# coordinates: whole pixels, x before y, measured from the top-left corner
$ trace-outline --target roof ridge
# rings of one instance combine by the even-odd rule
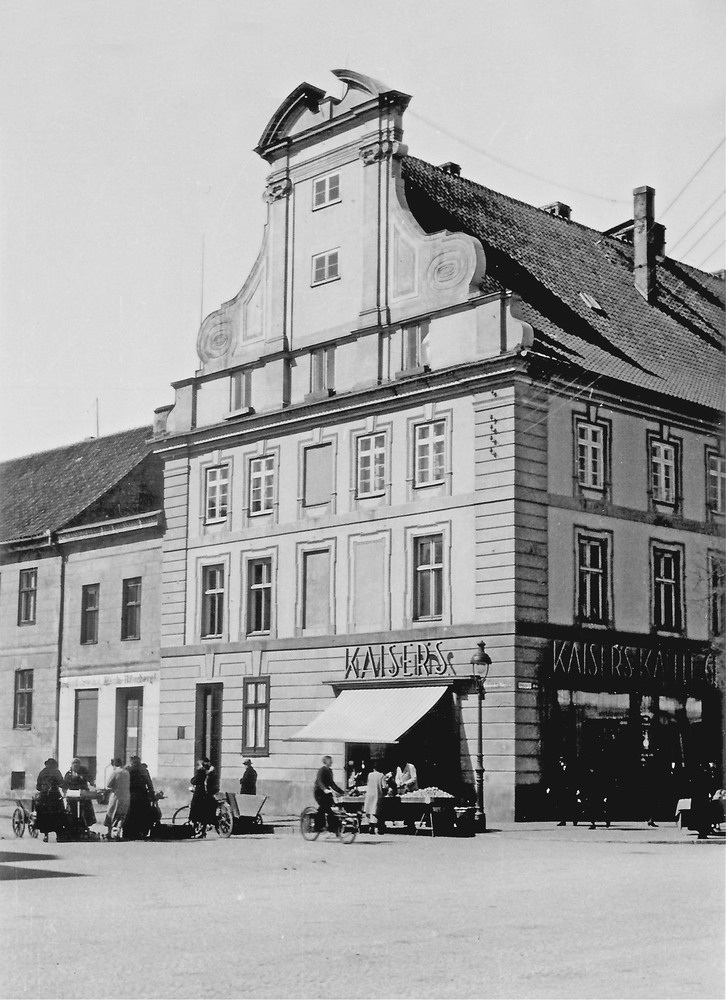
[[[54,448],[45,449],[35,452],[31,452],[0,462],[0,469],[16,462],[25,462],[30,458],[60,453],[64,451],[90,445],[95,442],[106,442],[112,439],[147,432],[150,438],[153,433],[153,425],[149,424],[139,427],[126,429],[97,437],[91,437]]]

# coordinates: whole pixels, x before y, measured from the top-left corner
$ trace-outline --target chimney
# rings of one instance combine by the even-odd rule
[[[439,166],[439,169],[443,171],[443,172],[452,176],[460,176],[461,172],[461,168],[459,164],[451,161],[447,161]]]
[[[662,226],[658,227],[661,232],[656,232],[654,217],[654,188],[642,186],[633,190],[634,200],[633,237],[634,251],[634,278],[636,290],[649,302],[654,302],[656,294],[656,254],[658,250],[662,251],[664,244],[664,230]]]
[[[551,215],[570,220],[571,216],[571,207],[559,201],[555,201],[555,202],[542,206],[541,210],[546,212]]]

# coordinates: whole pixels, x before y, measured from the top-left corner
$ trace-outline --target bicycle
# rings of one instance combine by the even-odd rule
[[[335,834],[342,844],[352,844],[359,831],[359,821],[358,816],[347,812],[344,808],[335,804],[330,808],[336,819],[335,829],[331,829],[325,816],[325,824],[322,828],[318,826],[319,811],[317,807],[309,806],[304,809],[300,816],[300,829],[303,839],[310,841],[316,840],[324,830]]]
[[[222,796],[215,796],[216,806],[214,820],[205,824],[197,823],[193,824],[192,837],[201,837],[205,835],[208,828],[215,829],[219,836],[226,839],[232,835],[234,820],[231,808],[228,802]],[[190,803],[176,810],[172,817],[172,825],[192,825],[189,818]]]

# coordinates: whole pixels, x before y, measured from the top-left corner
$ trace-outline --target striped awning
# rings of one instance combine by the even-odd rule
[[[333,703],[310,723],[289,739],[297,741],[368,743],[394,743],[434,706],[449,688],[443,686],[354,689],[343,690]]]

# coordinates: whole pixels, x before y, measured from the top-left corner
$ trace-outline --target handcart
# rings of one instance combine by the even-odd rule
[[[35,808],[34,799],[29,802],[27,800],[15,799],[16,807],[13,812],[12,817],[12,828],[16,837],[20,838],[24,835],[26,828],[31,837],[37,838],[38,832],[35,826]]]
[[[250,795],[244,794],[237,795],[230,792],[222,792],[221,794],[226,800],[231,810],[233,821],[232,834],[240,834],[261,833],[266,831],[261,811],[268,797],[261,794]]]

